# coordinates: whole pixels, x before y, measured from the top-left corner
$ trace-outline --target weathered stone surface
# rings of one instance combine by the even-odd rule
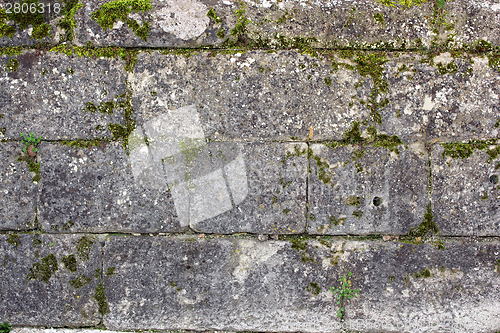
[[[109,123],[123,124],[123,110],[114,107],[112,114],[97,112],[87,112],[86,108],[91,102],[97,108],[103,103],[116,101],[126,90],[125,81],[126,77],[122,62],[114,59],[96,59],[71,57],[53,52],[41,53],[30,51],[17,56],[0,56],[0,63],[7,65],[11,58],[15,60],[20,64],[16,71],[1,71],[0,76],[0,113],[4,115],[0,121],[0,127],[6,127],[5,137],[19,140],[19,133],[26,133],[33,132],[37,137],[41,135],[45,140],[63,139],[111,137],[106,128]],[[105,130],[99,130],[95,128],[100,125]]]
[[[339,260],[339,265],[347,272],[352,272],[352,288],[360,288],[359,295],[345,302],[345,320],[344,327],[365,332],[375,331],[408,332],[493,332],[499,329],[500,315],[498,309],[500,305],[500,246],[498,242],[471,243],[453,242],[444,242],[442,249],[429,245],[414,245],[395,242],[387,243],[352,242],[345,245],[344,261]],[[341,287],[338,281],[334,287]]]
[[[167,188],[155,189],[137,188],[132,174],[129,159],[120,143],[102,143],[99,147],[85,148],[70,147],[58,144],[43,143],[39,149],[41,168],[41,187],[38,198],[38,220],[46,232],[80,232],[84,231],[101,232],[175,232],[184,230],[176,217],[173,200]]]
[[[0,192],[0,229],[7,230],[11,230],[15,229],[19,230],[33,228],[33,223],[35,219],[36,209],[35,203],[37,186],[33,181],[34,174],[30,172],[26,163],[17,159],[21,156],[24,145],[19,143],[9,143],[5,142],[0,144],[0,182],[2,190]]]
[[[311,145],[312,153],[308,192],[309,200],[308,232],[314,234],[340,234],[361,235],[382,233],[397,235],[407,234],[411,228],[417,226],[422,222],[429,199],[427,193],[429,172],[427,152],[422,144],[415,144],[408,147],[401,145],[396,148],[399,153],[386,148],[347,146],[333,149],[321,144]]]
[[[166,3],[159,1],[151,1],[152,8],[145,12],[139,11],[129,15],[127,19],[134,19],[141,28],[146,22],[150,27],[148,36],[139,37],[125,22],[117,21],[104,31],[92,16],[106,1],[83,1],[83,8],[76,13],[76,30],[77,42],[83,45],[90,41],[96,45],[190,47],[205,45],[223,45],[226,39],[237,40],[238,35],[245,36],[239,41],[243,46],[257,42],[259,47],[288,46],[286,42],[294,37],[315,38],[314,46],[338,46],[371,44],[395,47],[409,47],[417,45],[418,40],[429,46],[435,36],[440,40],[445,40],[450,33],[457,33],[456,39],[461,42],[471,43],[481,38],[487,38],[498,46],[500,40],[494,31],[500,27],[499,16],[500,7],[492,1],[477,2],[473,0],[463,0],[450,3],[445,2],[443,8],[434,10],[434,2],[430,1],[419,6],[413,4],[409,9],[398,4],[392,7],[383,5],[375,0],[360,1],[355,4],[347,0],[337,1],[313,1],[306,3],[302,1],[244,1],[240,2],[220,1],[176,1]],[[240,26],[232,32],[239,22],[246,22],[244,29]],[[213,6],[214,13],[210,19],[207,14]]]
[[[104,315],[104,326],[116,330],[148,328],[153,329],[169,329],[271,331],[339,332],[340,325],[334,296],[328,288],[340,288],[340,278],[352,272],[350,289],[360,289],[359,296],[343,302],[345,325],[375,325],[380,331],[399,331],[428,332],[430,327],[438,327],[442,332],[458,327],[455,331],[490,332],[497,328],[500,284],[499,265],[500,244],[495,243],[468,244],[445,242],[442,249],[429,245],[413,245],[396,242],[327,240],[277,241],[260,242],[255,239],[175,239],[164,237],[110,237],[104,249],[104,270],[114,266],[116,274],[104,277],[105,292],[111,313]],[[359,327],[361,331],[370,331],[365,327]]]
[[[496,148],[491,146],[484,150],[475,150],[469,158],[453,158],[449,155],[443,156],[444,147],[437,143],[433,147],[432,158],[432,173],[433,189],[432,194],[434,219],[438,226],[442,235],[465,236],[483,236],[500,235],[500,186],[498,182],[500,174],[500,157],[490,160],[490,155],[486,152],[488,148]]]
[[[327,327],[333,332],[339,325],[332,308],[331,296],[325,290],[319,297],[306,290],[311,282],[322,282],[322,286],[333,285],[338,270],[329,264],[321,270],[321,264],[301,263],[301,255],[286,242],[228,239],[174,239],[163,237],[111,237],[104,249],[104,270],[111,266],[116,267],[116,274],[105,278],[104,286],[110,312],[104,316],[104,325],[110,329],[120,330],[147,327],[151,329],[187,329],[204,330],[208,329],[243,331],[287,331],[318,332]]]
[[[98,304],[94,298],[95,290],[101,281],[101,247],[97,239],[92,236],[76,235],[63,235],[5,234],[0,236],[0,255],[3,259],[3,264],[0,270],[1,299],[0,306],[0,317],[11,325],[20,326],[43,326],[76,327],[97,325],[101,317],[98,311]]]
[[[306,144],[302,143],[250,143],[239,145],[242,162],[241,172],[234,167],[224,168],[230,184],[232,174],[238,175],[231,184],[233,208],[219,215],[198,221],[190,221],[191,228],[197,231],[217,234],[243,232],[273,234],[296,234],[305,232],[307,159],[303,157],[295,157],[285,160],[285,156],[296,149],[306,149]],[[208,190],[199,194],[194,200],[199,200],[203,205],[198,204],[202,212],[209,212],[214,209],[213,204],[214,198],[210,201],[202,198],[213,197]],[[214,188],[214,180],[209,185]]]
[[[445,66],[456,63],[457,73],[440,74],[438,67],[420,63],[422,56],[409,53],[395,57],[391,54],[355,53],[343,60],[341,54],[332,53],[330,57],[313,58],[290,51],[283,51],[276,53],[252,52],[227,55],[203,53],[186,58],[182,56],[141,53],[134,74],[130,79],[134,96],[142,102],[135,112],[136,119],[141,123],[166,112],[188,105],[196,105],[205,136],[212,139],[231,140],[250,140],[261,139],[288,140],[292,137],[306,139],[313,127],[313,139],[342,139],[353,123],[367,121],[381,131],[390,135],[397,135],[406,143],[441,138],[465,139],[474,138],[488,139],[499,135],[498,129],[493,127],[498,119],[499,75],[489,67],[487,58],[474,58],[474,64],[443,54],[433,60]],[[387,92],[375,94],[378,104],[387,97],[389,105],[376,108],[381,124],[377,123],[375,113],[370,110],[372,91],[380,90],[387,82]],[[343,64],[357,66],[348,70]]]

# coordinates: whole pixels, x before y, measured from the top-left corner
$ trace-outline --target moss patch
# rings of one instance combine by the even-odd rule
[[[105,274],[107,275],[105,276],[110,276],[114,275],[116,270],[115,267],[108,267]]]
[[[437,225],[433,220],[433,215],[431,206],[431,202],[427,206],[427,211],[424,215],[424,219],[419,226],[415,228],[411,228],[408,234],[408,236],[419,237],[424,237],[427,233],[431,232],[435,233],[439,233],[439,229]]]
[[[21,244],[20,236],[16,234],[9,234],[6,241],[10,244],[16,248]]]
[[[18,66],[19,68],[19,63],[17,59],[13,58],[11,58],[7,63],[6,67],[7,71],[12,72],[17,72]]]
[[[78,255],[80,259],[85,261],[89,260],[90,254],[92,250],[91,246],[94,244],[94,240],[93,240],[87,236],[82,236],[77,242],[76,248]]]
[[[471,140],[467,143],[455,142],[443,143],[444,150],[442,154],[443,158],[446,156],[449,156],[453,158],[460,158],[464,159],[468,158],[473,154],[475,149],[482,150],[486,150],[486,152],[489,156],[488,163],[497,158],[500,153],[500,147],[490,148],[489,147],[498,143],[495,139],[485,140]]]
[[[35,175],[32,179],[33,182],[37,182],[40,181],[40,163],[36,163],[36,158],[28,155],[20,155],[22,156],[18,157],[17,161],[22,161],[26,162],[28,167],[29,171],[35,173]]]
[[[70,255],[63,257],[61,260],[64,264],[66,268],[72,272],[76,272],[77,270],[77,261],[74,255]]]
[[[308,291],[312,294],[315,295],[319,295],[319,294],[321,291],[321,289],[318,283],[316,283],[310,282],[306,289]]]
[[[48,284],[51,277],[58,269],[58,265],[57,260],[54,254],[50,254],[46,257],[41,259],[41,263],[34,263],[31,268],[26,278],[29,280],[39,280],[44,282]]]
[[[92,13],[91,18],[99,24],[103,30],[112,29],[114,24],[118,21],[122,21],[139,37],[146,41],[149,34],[149,22],[143,22],[142,26],[135,20],[129,18],[128,15],[134,12],[142,12],[144,13],[152,8],[149,0],[117,0],[105,3],[96,11]]]
[[[95,291],[94,298],[97,302],[99,307],[98,311],[101,315],[105,315],[105,314],[110,312],[105,293],[103,283],[101,282],[96,286]]]
[[[412,273],[415,278],[427,278],[431,277],[431,272],[426,267],[419,272]]]
[[[76,289],[78,289],[91,282],[92,278],[88,277],[84,275],[79,275],[78,277],[69,281],[69,284]]]

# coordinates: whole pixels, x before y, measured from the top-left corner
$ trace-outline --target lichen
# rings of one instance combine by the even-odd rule
[[[99,24],[103,30],[112,29],[114,24],[118,21],[122,21],[139,37],[146,41],[149,34],[149,23],[144,21],[142,26],[140,26],[137,21],[129,18],[129,14],[142,11],[144,13],[152,8],[149,0],[116,0],[105,3],[96,11],[92,13],[91,18]]]
[[[42,258],[40,263],[34,263],[31,268],[26,278],[29,280],[39,280],[48,284],[50,279],[55,272],[58,271],[58,265],[57,260],[54,254],[50,254],[46,257]]]

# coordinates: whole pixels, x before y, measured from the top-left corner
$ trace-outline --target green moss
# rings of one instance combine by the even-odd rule
[[[107,275],[105,276],[110,276],[114,275],[116,270],[115,267],[108,267],[105,274]]]
[[[482,140],[471,140],[467,143],[455,142],[443,143],[444,150],[442,154],[443,158],[446,156],[449,156],[453,158],[460,158],[465,159],[471,156],[475,149],[482,150],[486,149],[486,153],[490,156],[487,163],[489,163],[497,157],[500,152],[500,147],[490,149],[489,147],[497,143],[496,139],[491,139],[486,141]]]
[[[442,75],[449,74],[453,74],[457,72],[458,70],[458,66],[452,61],[453,62],[449,62],[446,66],[441,63],[441,62],[437,64],[438,69],[438,73]]]
[[[82,148],[90,148],[95,146],[96,147],[100,145],[101,143],[105,141],[106,140],[96,138],[96,139],[87,140],[79,139],[71,141],[67,140],[60,141],[61,145],[66,145],[71,147]],[[73,224],[73,222],[69,221],[68,222],[68,230]],[[65,230],[64,227],[63,225],[63,230]]]
[[[334,217],[336,216],[330,215],[329,218],[330,224],[332,224],[336,226],[340,225],[344,225],[346,218],[344,217],[340,218],[340,216],[338,219]]]
[[[208,17],[217,24],[218,24],[222,23],[222,19],[218,16],[217,16],[213,7],[210,7],[209,11],[207,13],[207,17]]]
[[[284,214],[288,214],[292,211],[290,209],[286,208],[282,210],[282,213]]]
[[[17,59],[13,58],[12,58],[7,62],[6,69],[10,72],[17,72],[18,66],[19,68],[19,63]]]
[[[101,282],[96,286],[95,291],[94,298],[97,302],[99,307],[98,312],[102,315],[104,315],[110,312],[105,293],[103,283]]]
[[[13,26],[8,25],[7,22],[9,19],[8,15],[3,8],[0,8],[0,37],[7,37],[11,38],[14,34],[16,31],[15,27]]]
[[[20,245],[21,245],[21,240],[19,235],[15,234],[9,234],[6,241],[10,244],[16,248]]]
[[[318,283],[316,283],[310,282],[306,289],[308,291],[314,295],[319,295],[321,291],[321,289]]]
[[[373,16],[374,20],[379,24],[383,26],[385,25],[385,23],[384,16],[380,13],[375,13]]]
[[[69,284],[76,289],[82,288],[85,285],[91,282],[92,278],[88,277],[84,275],[79,275],[77,278],[69,280]]]
[[[93,12],[91,16],[92,20],[96,20],[103,30],[112,29],[114,24],[118,21],[126,23],[128,27],[132,29],[136,35],[146,41],[149,33],[149,23],[145,21],[141,27],[135,20],[128,19],[128,15],[134,12],[142,12],[144,13],[152,8],[149,0],[116,0],[102,4],[98,11]]]
[[[316,155],[312,156],[316,163],[317,167],[317,173],[318,179],[324,183],[326,185],[330,184],[331,182],[331,176],[329,172],[329,168],[330,168],[329,164],[326,162],[322,161],[320,157]]]
[[[100,279],[102,276],[102,270],[100,269],[95,269],[94,273],[94,277],[97,279]]]
[[[363,216],[363,212],[358,210],[356,211],[355,211],[351,214],[357,218],[361,218]]]
[[[414,228],[411,228],[408,234],[408,236],[419,237],[424,237],[427,233],[431,232],[435,233],[439,233],[439,229],[437,225],[433,220],[433,215],[431,206],[431,202],[427,206],[427,211],[424,215],[424,219],[423,220],[419,226]]]
[[[431,272],[426,267],[419,272],[416,272],[412,275],[416,278],[427,278],[431,277]]]
[[[36,248],[42,247],[43,243],[37,236],[36,234],[33,238],[32,242],[32,246]]]
[[[70,255],[63,257],[61,261],[63,262],[66,268],[72,272],[76,272],[77,268],[77,261],[74,255]]]
[[[361,204],[361,198],[359,197],[353,196],[349,196],[345,201],[346,205],[349,206],[357,206]]]
[[[14,56],[19,55],[21,54],[24,49],[24,48],[20,46],[16,46],[14,47],[0,47],[0,55]]]
[[[28,155],[22,155],[16,160],[22,162],[22,161],[26,162],[28,167],[29,171],[35,173],[35,175],[32,179],[33,182],[39,182],[40,180],[40,163],[36,163],[36,158]]]
[[[331,86],[332,82],[332,79],[329,77],[325,77],[324,80],[325,84],[329,86]]]
[[[62,229],[64,231],[66,231],[70,229],[74,224],[70,219],[68,222],[63,224]]]
[[[39,40],[40,40],[48,36],[49,36],[51,28],[49,24],[44,23],[42,24],[37,26],[33,28],[32,34],[31,37],[36,39]]]
[[[51,277],[58,269],[58,265],[57,260],[54,254],[50,254],[46,257],[41,259],[41,262],[32,264],[32,266],[26,278],[29,280],[38,280],[44,282],[48,284]]]
[[[61,11],[62,16],[59,21],[58,24],[59,27],[65,30],[65,34],[64,38],[69,41],[72,41],[74,38],[74,28],[76,27],[76,23],[74,19],[77,10],[83,7],[82,3],[78,0],[66,0],[63,7]]]
[[[414,6],[422,6],[420,5],[427,2],[427,0],[379,0],[378,2],[386,6],[391,7],[397,7],[401,5],[402,9],[406,9],[410,8]]]
[[[94,240],[87,236],[83,236],[77,241],[76,248],[77,252],[80,259],[85,261],[89,260],[90,254],[92,250],[91,246],[94,244]]]

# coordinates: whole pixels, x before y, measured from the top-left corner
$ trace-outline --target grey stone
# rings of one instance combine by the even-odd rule
[[[65,139],[111,137],[110,133],[106,129],[109,123],[123,124],[123,110],[114,107],[111,114],[98,112],[101,103],[121,101],[119,96],[125,93],[126,87],[125,81],[126,77],[121,61],[101,58],[97,59],[73,57],[53,52],[39,53],[32,51],[27,51],[17,56],[0,56],[0,62],[7,63],[11,58],[17,60],[19,64],[17,71],[1,71],[0,76],[0,114],[4,114],[0,122],[0,127],[6,127],[5,137],[11,139],[20,139],[19,133],[27,133],[31,132],[48,140]],[[89,112],[85,109],[91,102],[97,112]],[[102,126],[102,130],[95,127]]]
[[[224,171],[232,195],[231,202],[233,207],[218,215],[207,214],[213,210],[214,195],[207,188],[200,191],[195,190],[199,195],[194,197],[192,201],[198,200],[198,211],[207,213],[203,214],[204,219],[190,220],[190,227],[198,232],[217,233],[229,233],[242,232],[276,234],[296,234],[305,232],[307,159],[303,157],[295,157],[285,160],[287,153],[306,148],[306,143],[247,143],[234,146],[239,148],[239,153],[232,163],[225,164]],[[203,199],[209,196],[210,201]]]
[[[116,236],[107,241],[104,250],[104,270],[111,266],[116,268],[116,274],[104,277],[105,292],[111,313],[104,315],[104,325],[112,330],[153,329],[170,329],[255,331],[340,332],[341,321],[337,316],[338,307],[335,295],[329,289],[342,287],[340,280],[350,272],[348,289],[359,289],[359,295],[349,300],[342,300],[344,325],[362,331],[371,331],[366,325],[374,325],[377,331],[397,331],[428,332],[431,326],[439,331],[490,332],[497,328],[500,284],[499,270],[500,246],[497,242],[471,243],[448,242],[422,245],[415,245],[396,242],[329,240],[322,238],[260,242],[256,240],[231,238],[215,239],[152,237],[122,237]]]
[[[469,158],[454,158],[443,154],[445,150],[441,144],[437,144],[433,146],[432,159],[432,182],[433,188],[432,195],[434,220],[437,224],[442,235],[463,236],[500,236],[500,187],[498,183],[500,159],[497,157],[491,161],[487,149],[498,149],[498,146],[489,146],[484,150],[475,150]]]
[[[408,146],[399,145],[392,153],[388,148],[366,146],[344,146],[333,149],[322,144],[311,144],[311,172],[309,176],[308,197],[309,208],[307,229],[310,234],[347,234],[362,235],[387,233],[393,235],[407,234],[411,228],[417,226],[422,222],[429,200],[427,192],[429,174],[427,153],[423,145],[418,143]]]
[[[346,275],[352,271],[351,281],[352,289],[359,289],[359,295],[343,303],[345,310],[344,328],[365,332],[375,331],[392,332],[493,332],[498,329],[500,318],[498,310],[500,303],[500,244],[496,242],[467,243],[447,241],[443,243],[416,245],[394,242],[389,243],[369,242],[349,242],[345,244],[343,258],[338,260]],[[341,287],[338,280],[333,287]]]
[[[144,328],[166,330],[170,329],[250,331],[287,331],[318,332],[326,328],[331,332],[340,326],[332,311],[331,294],[325,289],[318,296],[306,290],[310,283],[322,282],[322,287],[331,285],[337,275],[337,269],[330,265],[321,270],[321,264],[301,263],[301,254],[290,248],[290,243],[273,241],[261,242],[254,239],[208,239],[195,237],[191,238],[145,237],[111,237],[104,248],[104,271],[110,266],[116,267],[116,274],[105,277],[104,285],[110,313],[105,315],[103,323],[110,330],[126,330]]]
[[[97,239],[89,235],[65,235],[5,234],[0,236],[0,255],[3,259],[3,267],[0,271],[1,291],[0,315],[3,321],[15,326],[49,326],[70,327],[93,326],[98,324],[101,317],[98,311],[98,305],[94,297],[96,288],[101,282],[101,247]]]
[[[316,38],[315,46],[328,47],[350,46],[407,47],[419,46],[419,42],[429,46],[434,38],[443,43],[450,34],[456,34],[455,39],[459,42],[471,43],[487,36],[491,43],[498,45],[500,40],[494,31],[500,27],[497,17],[498,6],[490,0],[480,3],[470,0],[455,1],[451,4],[445,2],[443,8],[434,10],[434,2],[429,2],[405,8],[395,1],[395,6],[385,6],[374,0],[364,1],[354,4],[348,0],[336,1],[313,1],[306,4],[300,1],[275,2],[247,1],[239,3],[219,0],[215,1],[177,1],[166,3],[159,1],[151,1],[151,9],[130,14],[127,19],[134,19],[141,27],[146,21],[150,27],[148,36],[139,37],[126,23],[118,21],[104,31],[91,16],[107,1],[83,1],[83,8],[76,13],[76,37],[77,43],[84,45],[89,41],[96,45],[175,47],[198,47],[204,45],[223,45],[226,38],[235,42],[240,33],[239,46],[254,45],[261,47],[288,47],[294,43],[293,38]],[[230,33],[243,18],[248,19],[245,32],[240,30]],[[206,17],[212,6],[217,19]],[[221,31],[225,31],[225,37],[221,36]]]
[[[41,166],[41,188],[38,195],[38,220],[46,232],[80,232],[85,231],[104,232],[176,232],[184,230],[177,219],[172,198],[167,188],[159,189],[147,189],[136,186],[132,173],[129,159],[120,143],[113,142],[90,148],[79,148],[50,143],[43,143],[38,150]]]
[[[34,223],[36,211],[36,207],[35,203],[37,190],[37,186],[33,181],[34,173],[30,172],[26,162],[18,160],[22,155],[23,144],[11,142],[0,143],[0,182],[2,186],[0,193],[0,229],[5,230],[11,230],[15,229],[19,230],[26,229],[30,229],[34,227]]]

